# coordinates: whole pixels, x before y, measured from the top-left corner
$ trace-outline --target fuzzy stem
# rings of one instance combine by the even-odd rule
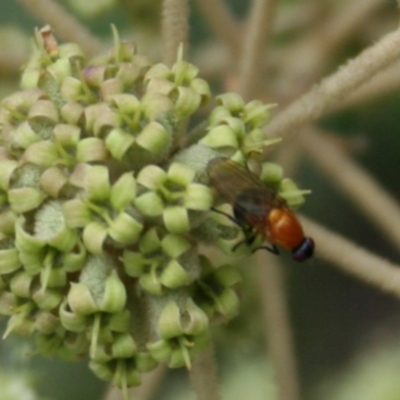
[[[240,43],[240,38],[236,23],[227,6],[220,0],[197,0],[199,7],[203,13],[211,27],[211,28],[215,33],[228,48],[232,58],[234,59],[238,56],[239,48],[238,43]]]
[[[89,32],[89,30],[83,25],[71,14],[66,11],[62,6],[51,0],[17,0],[21,3],[29,10],[31,14],[44,23],[52,25],[55,28],[57,36],[65,40],[78,43],[89,57],[97,54],[102,50],[103,46],[101,42]]]
[[[264,323],[265,327],[268,353],[272,359],[278,388],[279,388],[278,400],[297,400],[300,398],[299,391],[299,386],[296,369],[296,363],[292,336],[285,295],[285,289],[282,264],[281,266],[275,259],[272,263],[271,258],[266,252],[259,251],[256,255],[257,271]]]
[[[260,87],[264,70],[265,60],[265,56],[277,3],[277,0],[254,0],[253,5],[247,26],[248,28],[246,37],[243,44],[243,51],[241,57],[242,63],[240,67],[240,76],[238,86],[239,93],[247,100],[255,96]]]
[[[268,138],[281,136],[296,132],[298,128],[307,124],[313,121],[330,110],[336,104],[341,101],[353,91],[371,78],[381,70],[397,59],[400,55],[400,30],[398,29],[384,37],[373,46],[363,51],[360,55],[343,66],[334,74],[322,80],[320,84],[301,97],[279,114],[268,124],[266,133]]]
[[[188,47],[188,34],[189,28],[188,24],[189,14],[189,8],[187,0],[164,0],[163,5],[163,19],[162,23],[163,43],[163,55],[164,63],[169,66],[173,65],[177,59],[178,49],[181,43],[184,45],[184,60]]]
[[[219,400],[220,398],[218,384],[217,369],[211,343],[207,349],[200,351],[196,354],[190,374],[191,381],[198,400]]]
[[[284,80],[290,78],[298,82],[302,81],[302,86],[309,85],[316,80],[320,78],[321,74],[327,67],[341,49],[341,45],[353,35],[365,21],[378,7],[382,7],[382,0],[356,0],[351,2],[344,2],[341,6],[337,7],[337,12],[326,21],[320,21],[312,31],[293,45],[286,51],[287,57],[283,60],[281,72]]]
[[[300,142],[313,159],[334,182],[340,190],[352,200],[358,209],[362,210],[367,218],[369,218],[395,245],[398,249],[400,245],[400,207],[398,203],[392,196],[361,168],[349,158],[336,146],[323,136],[310,130],[306,135],[301,135]]]
[[[384,291],[395,295],[396,297],[400,298],[400,265],[394,264],[387,260],[365,249],[360,247],[348,239],[338,234],[333,232],[311,220],[307,218],[303,217],[301,219],[307,233],[315,239],[316,243],[316,258],[322,258],[339,267],[348,273]]]

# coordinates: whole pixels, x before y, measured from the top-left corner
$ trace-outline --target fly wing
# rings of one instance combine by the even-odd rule
[[[258,188],[262,190],[266,188],[265,184],[254,174],[239,164],[226,158],[215,158],[208,163],[208,171],[211,183],[222,197],[232,205],[240,194],[247,189],[252,188]]]

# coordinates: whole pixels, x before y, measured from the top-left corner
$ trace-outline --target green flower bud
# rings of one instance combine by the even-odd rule
[[[49,334],[54,333],[59,326],[59,318],[52,313],[50,312],[45,311],[41,311],[36,314],[34,325],[35,329],[40,332],[44,334]]]
[[[63,296],[60,292],[53,289],[46,288],[45,291],[41,288],[33,292],[32,297],[33,301],[36,303],[39,308],[43,310],[48,311],[52,310],[59,306],[63,300]]]
[[[239,144],[235,135],[231,128],[226,125],[222,125],[211,128],[205,137],[199,141],[200,144],[214,148],[229,147],[238,148]]]
[[[125,245],[134,243],[139,239],[139,235],[143,228],[143,225],[126,213],[119,213],[115,219],[109,224],[108,232],[109,236],[117,242]]]
[[[149,351],[152,357],[156,360],[160,362],[163,362],[169,359],[172,353],[172,348],[170,344],[167,340],[162,339],[155,342],[148,343],[147,342],[146,347]]]
[[[89,343],[84,332],[80,333],[74,333],[68,332],[67,336],[64,338],[64,342],[63,343],[65,348],[71,350],[73,354],[77,355],[77,358],[80,359],[85,355],[86,355],[89,347]]]
[[[112,187],[110,197],[110,202],[114,210],[122,210],[126,208],[130,203],[132,203],[136,195],[136,182],[132,174],[133,173],[126,173],[121,175],[117,181]]]
[[[110,314],[108,317],[107,327],[113,332],[117,332],[124,333],[128,331],[130,326],[131,320],[131,314],[129,310],[125,309],[120,312]]]
[[[245,105],[244,101],[240,95],[235,93],[225,93],[218,96],[217,95],[216,101],[217,99],[217,104],[221,105],[225,108],[231,113],[229,114],[237,114],[244,110]]]
[[[135,355],[137,351],[137,347],[135,341],[129,333],[122,333],[124,334],[115,335],[111,348],[111,352],[114,358],[129,358]]]
[[[112,78],[106,80],[101,83],[100,90],[101,98],[107,101],[113,97],[114,95],[122,93],[124,89],[123,84],[118,78]]]
[[[7,323],[7,327],[3,336],[3,339],[9,336],[10,333],[12,332],[19,335],[23,337],[30,337],[34,331],[35,327],[34,326],[34,321],[28,317],[29,312],[32,307],[30,303],[28,303],[23,306],[19,307],[19,313],[11,316]]]
[[[0,231],[3,235],[10,236],[14,236],[15,232],[15,227],[18,216],[11,210],[9,208],[7,211],[7,209],[0,212]]]
[[[98,311],[98,307],[91,294],[88,288],[85,284],[81,283],[75,283],[71,282],[71,287],[69,291],[67,296],[68,304],[73,313],[78,314],[85,315],[94,313]]]
[[[63,80],[60,87],[60,93],[63,99],[68,102],[77,102],[81,99],[83,90],[83,83],[78,79],[71,76],[66,76]]]
[[[62,190],[68,182],[68,177],[66,176],[64,171],[57,167],[53,167],[46,169],[40,178],[40,188],[48,195],[53,198],[58,198]]]
[[[184,196],[184,206],[189,209],[196,210],[208,210],[212,207],[213,203],[213,195],[212,190],[208,187],[204,185],[200,184],[193,183],[188,185]]]
[[[82,314],[78,314],[70,311],[68,305],[67,300],[64,300],[59,309],[59,313],[60,321],[63,327],[69,331],[74,332],[83,332],[87,329],[88,323],[88,319],[86,315]]]
[[[65,218],[66,223],[69,228],[77,228],[84,227],[89,224],[92,220],[92,215],[90,210],[87,205],[83,200],[79,199],[74,199],[64,202],[62,207]]]
[[[89,363],[89,367],[96,376],[101,379],[105,381],[111,381],[114,374],[113,370],[112,370],[111,366],[106,363],[94,361],[95,360],[91,360]]]
[[[183,335],[183,330],[181,322],[181,313],[179,308],[176,302],[170,301],[165,307],[162,312],[159,319],[158,325],[158,329],[159,333],[163,339],[169,339]]]
[[[58,59],[52,64],[47,67],[47,71],[58,85],[60,85],[67,76],[71,76],[72,75],[72,71],[70,61],[67,59]]]
[[[143,289],[149,293],[158,296],[162,295],[163,291],[162,285],[159,279],[155,273],[148,273],[140,276],[139,281],[140,284]]]
[[[151,190],[155,190],[166,182],[167,178],[167,175],[165,171],[159,167],[154,165],[150,165],[141,169],[137,177],[137,182],[141,185]]]
[[[202,98],[201,98],[200,94],[196,93],[193,89],[184,87],[179,87],[175,90],[177,91],[175,103],[175,110],[179,119],[187,118],[197,110],[200,106]]]
[[[238,314],[239,310],[240,303],[236,293],[233,289],[227,288],[223,290],[223,292],[216,297],[214,305],[216,311],[220,314],[226,319],[230,319],[234,317]]]
[[[91,137],[80,140],[78,143],[76,153],[76,158],[78,162],[84,162],[105,161],[109,158],[109,154],[105,144],[103,140],[98,138]],[[96,166],[100,168],[100,166]]]
[[[43,202],[46,197],[45,193],[38,189],[31,187],[23,187],[25,188],[10,189],[8,192],[8,197],[11,208],[14,212],[18,214],[22,214],[35,209]]]
[[[143,214],[150,217],[155,217],[160,215],[163,213],[164,205],[162,198],[157,194],[153,192],[147,192],[142,195],[137,197],[134,201],[136,208]]]
[[[14,171],[18,168],[18,164],[16,161],[12,160],[1,160],[0,163],[0,188],[6,191],[7,190],[9,189],[10,182]]]
[[[121,161],[127,152],[135,142],[135,137],[131,133],[127,132],[121,128],[113,128],[108,134],[105,140],[106,147],[114,158]]]
[[[132,94],[124,93],[114,94],[111,98],[108,99],[111,104],[116,106],[120,111],[128,115],[137,113],[139,111],[140,107],[140,102],[138,98]]]
[[[157,93],[152,92],[144,95],[141,100],[142,110],[146,118],[150,121],[156,120],[167,113],[173,112],[174,106],[171,100],[165,95]]]
[[[34,277],[26,272],[24,271],[20,271],[10,279],[10,288],[13,293],[20,297],[26,298],[30,298],[31,294],[31,290],[32,284]]]
[[[73,252],[64,253],[60,262],[62,266],[66,272],[75,272],[81,270],[85,264],[86,258],[87,253],[85,248],[81,242],[78,242],[76,247],[75,247]]]
[[[38,100],[33,104],[29,110],[28,117],[29,122],[38,122],[36,123],[55,125],[59,120],[59,115],[56,106],[52,101],[48,100]],[[46,139],[49,137],[42,137],[42,139]],[[37,132],[39,135],[41,133]]]
[[[53,135],[55,142],[63,147],[68,148],[75,148],[79,141],[81,134],[81,129],[77,126],[66,124],[57,124],[53,130]],[[76,103],[68,103],[71,107]]]
[[[118,276],[115,270],[113,270],[106,280],[105,283],[104,295],[100,304],[100,310],[106,312],[113,313],[117,313],[122,311],[125,306],[127,297],[125,287],[124,285]]]
[[[190,277],[183,267],[182,267],[180,263],[175,260],[170,260],[162,273],[160,278],[160,282],[165,286],[171,289],[174,289],[179,287],[188,285],[191,281]]]
[[[129,364],[124,360],[118,360],[117,367],[112,380],[113,384],[115,385],[124,391],[127,387],[136,386],[140,385],[141,381],[139,373]]]
[[[294,182],[294,181],[288,178],[286,178],[281,180],[278,189],[279,195],[285,199],[290,207],[295,208],[300,206],[305,202],[304,195],[312,192],[309,190],[300,190]]]
[[[171,368],[180,368],[184,366],[186,366],[190,371],[191,367],[192,350],[185,346],[181,346],[180,348],[177,348],[173,350],[169,360],[168,361],[168,367]]]
[[[72,101],[66,103],[61,107],[60,112],[61,119],[67,123],[73,126],[77,126],[82,117],[84,110],[83,106],[77,102]],[[53,129],[57,130],[57,126]],[[53,133],[54,135],[54,130]]]
[[[135,355],[136,367],[137,371],[142,373],[151,371],[157,367],[158,363],[148,352],[139,352]]]
[[[183,254],[192,247],[190,243],[185,239],[182,236],[173,234],[167,234],[161,242],[161,246],[165,254],[167,254],[170,258],[174,258],[176,259]]]
[[[41,140],[40,136],[35,132],[31,125],[28,121],[24,121],[14,130],[10,145],[13,148],[27,149],[31,145]]]
[[[101,255],[103,252],[103,245],[108,233],[106,227],[97,222],[90,222],[85,228],[83,232],[83,242],[85,246],[88,251],[94,254]]]
[[[17,270],[21,267],[21,263],[19,259],[18,250],[15,248],[11,248],[7,249],[1,249],[0,252],[0,275],[7,274],[13,272]]]
[[[187,232],[190,230],[190,224],[187,209],[183,207],[175,206],[177,207],[169,207],[163,210],[163,220],[166,227],[169,232],[177,234]]]
[[[244,122],[249,124],[253,127],[261,127],[267,123],[270,119],[270,115],[269,110],[275,106],[275,104],[266,104],[261,101],[257,100],[253,100],[245,105],[243,112],[242,118]]]
[[[276,184],[280,182],[283,178],[283,168],[279,165],[275,163],[270,162],[266,162],[262,164],[261,180],[268,183]]]
[[[139,241],[139,249],[141,253],[146,254],[150,254],[155,252],[159,250],[161,245],[161,242],[159,234],[158,229],[154,227],[149,229],[141,235],[141,237]]]
[[[165,153],[169,148],[172,140],[171,135],[165,128],[163,125],[155,121],[150,121],[147,125],[143,127],[139,135],[137,136],[136,141],[139,146],[147,150],[151,153],[156,154]]]
[[[11,292],[4,292],[0,293],[0,312],[2,315],[9,316],[14,314],[19,304],[18,297],[17,295]]]

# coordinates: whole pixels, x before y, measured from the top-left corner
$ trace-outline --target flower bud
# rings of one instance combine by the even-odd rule
[[[117,313],[122,311],[125,306],[127,297],[125,287],[124,285],[118,276],[114,269],[107,278],[105,282],[105,288],[103,297],[100,303],[100,310],[106,312],[113,313]]]

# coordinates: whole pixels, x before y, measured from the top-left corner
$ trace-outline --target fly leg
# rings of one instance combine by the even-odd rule
[[[271,245],[271,247],[267,246],[261,246],[256,248],[251,252],[253,253],[261,249],[264,249],[272,253],[272,254],[279,255],[279,250],[277,246],[275,245]]]
[[[236,251],[238,247],[239,247],[243,244],[246,244],[247,246],[251,246],[257,236],[253,229],[250,225],[246,225],[242,223],[239,219],[229,214],[217,209],[213,208],[210,209],[215,212],[223,215],[240,227],[243,231],[245,237],[246,238],[236,244],[232,247],[232,252]],[[260,249],[258,248],[253,251]]]

